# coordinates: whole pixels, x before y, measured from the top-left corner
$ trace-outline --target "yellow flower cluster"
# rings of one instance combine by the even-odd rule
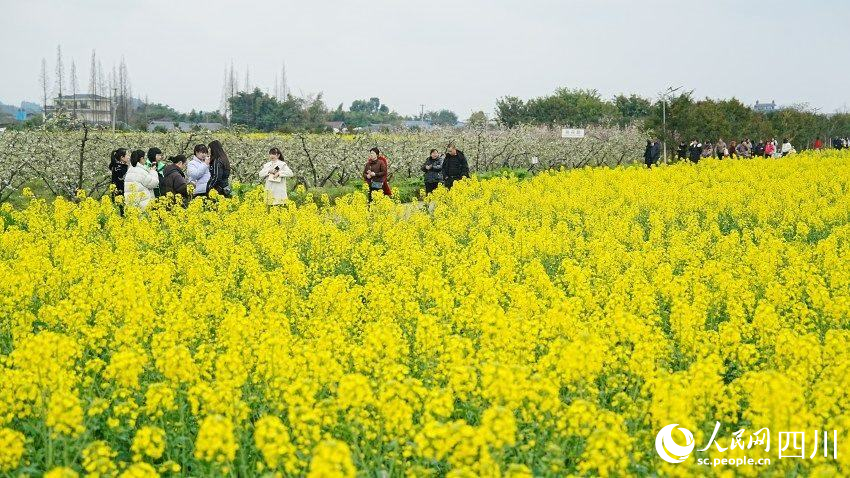
[[[162,455],[165,449],[166,434],[164,430],[158,427],[150,426],[143,426],[137,430],[130,450],[134,453],[134,461],[139,461],[144,458],[159,459]]]
[[[842,443],[850,424],[850,153],[829,151],[798,154],[791,159],[713,160],[652,169],[629,167],[542,172],[529,178],[468,179],[434,193],[422,204],[401,204],[380,196],[369,206],[363,193],[345,196],[333,204],[267,208],[259,190],[238,198],[192,203],[186,208],[127,209],[122,218],[108,199],[32,200],[25,209],[0,206],[0,473],[54,476],[366,476],[540,476],[849,475],[850,457]],[[655,434],[674,422],[691,431],[699,448],[706,444],[719,420],[718,445],[728,449],[734,431],[771,430],[771,450],[710,450],[702,457],[771,457],[771,467],[699,467],[693,457],[678,465],[665,462],[655,453]],[[839,430],[838,456],[777,460],[778,432],[806,430],[809,455],[816,430]]]
[[[226,464],[234,460],[238,446],[234,436],[233,425],[231,421],[219,415],[212,415],[207,417],[201,422],[196,442],[194,455],[198,460],[220,464]]]
[[[25,438],[23,434],[17,431],[6,428],[0,428],[0,471],[8,471],[16,469],[20,463],[25,451]]]

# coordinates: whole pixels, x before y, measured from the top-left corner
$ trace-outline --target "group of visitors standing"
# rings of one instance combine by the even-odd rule
[[[124,205],[145,209],[154,198],[171,194],[182,199],[182,204],[186,205],[191,198],[208,196],[211,191],[215,191],[221,196],[230,197],[232,193],[230,182],[231,163],[222,145],[217,139],[207,144],[194,145],[192,157],[188,158],[182,154],[166,158],[160,148],[152,147],[148,151],[119,148],[111,153],[109,168],[111,173],[112,197],[123,196],[123,203],[118,207],[123,215]],[[450,142],[442,155],[437,149],[432,149],[422,166],[426,194],[430,194],[441,184],[449,190],[455,182],[470,176],[468,161],[463,152],[457,148],[454,142]],[[285,179],[294,177],[294,173],[284,160],[282,151],[274,146],[268,153],[268,161],[264,163],[258,173],[259,178],[263,183],[267,205],[284,205],[288,199],[288,188]],[[379,191],[388,196],[393,195],[389,182],[389,165],[387,157],[376,147],[370,150],[361,176],[368,186],[370,202],[374,192]]]
[[[443,155],[436,149],[432,149],[421,168],[424,175],[425,194],[431,194],[441,183],[449,190],[455,182],[469,176],[469,166],[463,151],[458,150],[454,142],[449,142]],[[363,180],[367,183],[369,190],[369,201],[371,201],[373,192],[382,191],[384,195],[390,196],[392,192],[388,182],[388,158],[376,147],[371,149],[362,174]]]
[[[718,159],[733,158],[752,158],[756,157],[775,158],[783,157],[796,153],[796,150],[788,139],[784,139],[780,142],[774,138],[766,141],[759,141],[755,144],[749,139],[745,139],[739,142],[733,141],[727,144],[721,137],[716,142],[693,140],[689,143],[682,142],[677,146],[676,157],[680,160],[689,160],[694,163],[698,163],[702,159],[714,157]],[[649,139],[644,154],[644,163],[650,168],[659,161],[661,154],[661,142],[657,139]],[[818,137],[812,145],[813,149],[822,149],[824,144]]]
[[[191,196],[206,196],[213,190],[225,197],[231,196],[230,176],[231,166],[228,156],[218,140],[213,140],[209,145],[199,144],[194,147],[192,157],[188,159],[182,154],[166,158],[159,148],[153,147],[147,151],[139,150],[130,151],[125,148],[118,148],[111,153],[109,168],[111,173],[112,197],[124,196],[124,205],[145,209],[151,200],[169,193],[182,198],[185,204]],[[188,187],[193,184],[191,192]],[[123,205],[120,209],[123,213]]]
[[[719,159],[729,158],[784,157],[797,152],[788,139],[784,139],[781,143],[774,139],[754,143],[749,139],[744,139],[739,142],[733,141],[727,144],[721,137],[716,143],[707,142],[703,143],[694,139],[690,144],[680,143],[677,152],[678,159],[688,159],[696,164],[701,159],[712,157]],[[822,147],[822,143],[818,148]]]

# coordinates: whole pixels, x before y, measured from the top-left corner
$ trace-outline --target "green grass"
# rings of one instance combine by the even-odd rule
[[[334,204],[337,199],[351,193],[358,192],[366,194],[364,182],[353,178],[347,184],[340,186],[315,187],[306,189],[298,188],[291,182],[289,189],[289,198],[298,205],[302,205],[309,199],[321,205],[323,195],[327,195],[330,204]],[[403,203],[408,203],[421,200],[424,193],[424,180],[420,177],[390,180],[394,198]],[[506,168],[475,174],[479,179],[507,176],[523,179],[533,176],[527,169],[515,169]],[[50,190],[39,181],[32,181],[24,185],[32,191],[34,197],[49,200],[54,197]],[[18,190],[5,201],[20,209],[25,208],[32,199],[23,195]],[[235,195],[242,195],[259,186],[255,184],[245,184],[235,190]]]

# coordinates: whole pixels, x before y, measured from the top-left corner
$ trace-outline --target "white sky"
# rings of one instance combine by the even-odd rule
[[[219,108],[225,64],[233,61],[243,81],[246,67],[250,67],[252,83],[271,90],[282,61],[286,61],[290,87],[295,94],[323,92],[329,107],[374,95],[402,114],[417,114],[421,103],[428,109],[450,108],[465,118],[474,110],[493,111],[496,99],[509,94],[525,98],[549,94],[558,86],[596,88],[607,98],[621,92],[655,96],[666,87],[683,85],[698,97],[737,97],[749,105],[758,100],[789,104],[806,102],[826,112],[847,108],[850,100],[850,3],[846,0],[560,0],[429,0],[269,1],[127,0],[0,0],[0,101],[14,105],[24,99],[39,102],[38,76],[42,57],[46,57],[52,77],[56,45],[62,45],[67,73],[71,59],[76,60],[80,84],[87,88],[90,52],[94,48],[107,70],[125,56],[135,94],[186,111],[193,108],[208,110]]]

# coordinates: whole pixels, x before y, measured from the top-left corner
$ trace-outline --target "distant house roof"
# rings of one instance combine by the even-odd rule
[[[176,129],[186,132],[196,129],[202,129],[212,131],[216,131],[220,130],[225,126],[221,123],[203,122],[198,123],[188,122],[177,122],[165,120],[155,120],[149,122],[147,127],[148,131],[153,131],[159,128],[168,131],[172,131]]]
[[[428,120],[405,120],[403,123],[404,127],[409,129],[412,128],[427,129],[431,129],[434,127],[432,122]]]
[[[100,95],[91,94],[85,93],[87,94],[64,95],[60,98],[63,100],[93,100],[91,99],[100,100],[108,100],[108,98]],[[56,99],[60,99],[58,96]]]
[[[378,131],[394,129],[392,124],[384,123],[373,123],[368,126],[369,131]]]
[[[755,104],[752,109],[759,112],[769,112],[774,111],[778,108],[774,100],[770,103],[761,103],[757,100]]]
[[[343,121],[328,121],[324,123],[326,125],[333,128],[341,128],[345,126],[345,122]]]

